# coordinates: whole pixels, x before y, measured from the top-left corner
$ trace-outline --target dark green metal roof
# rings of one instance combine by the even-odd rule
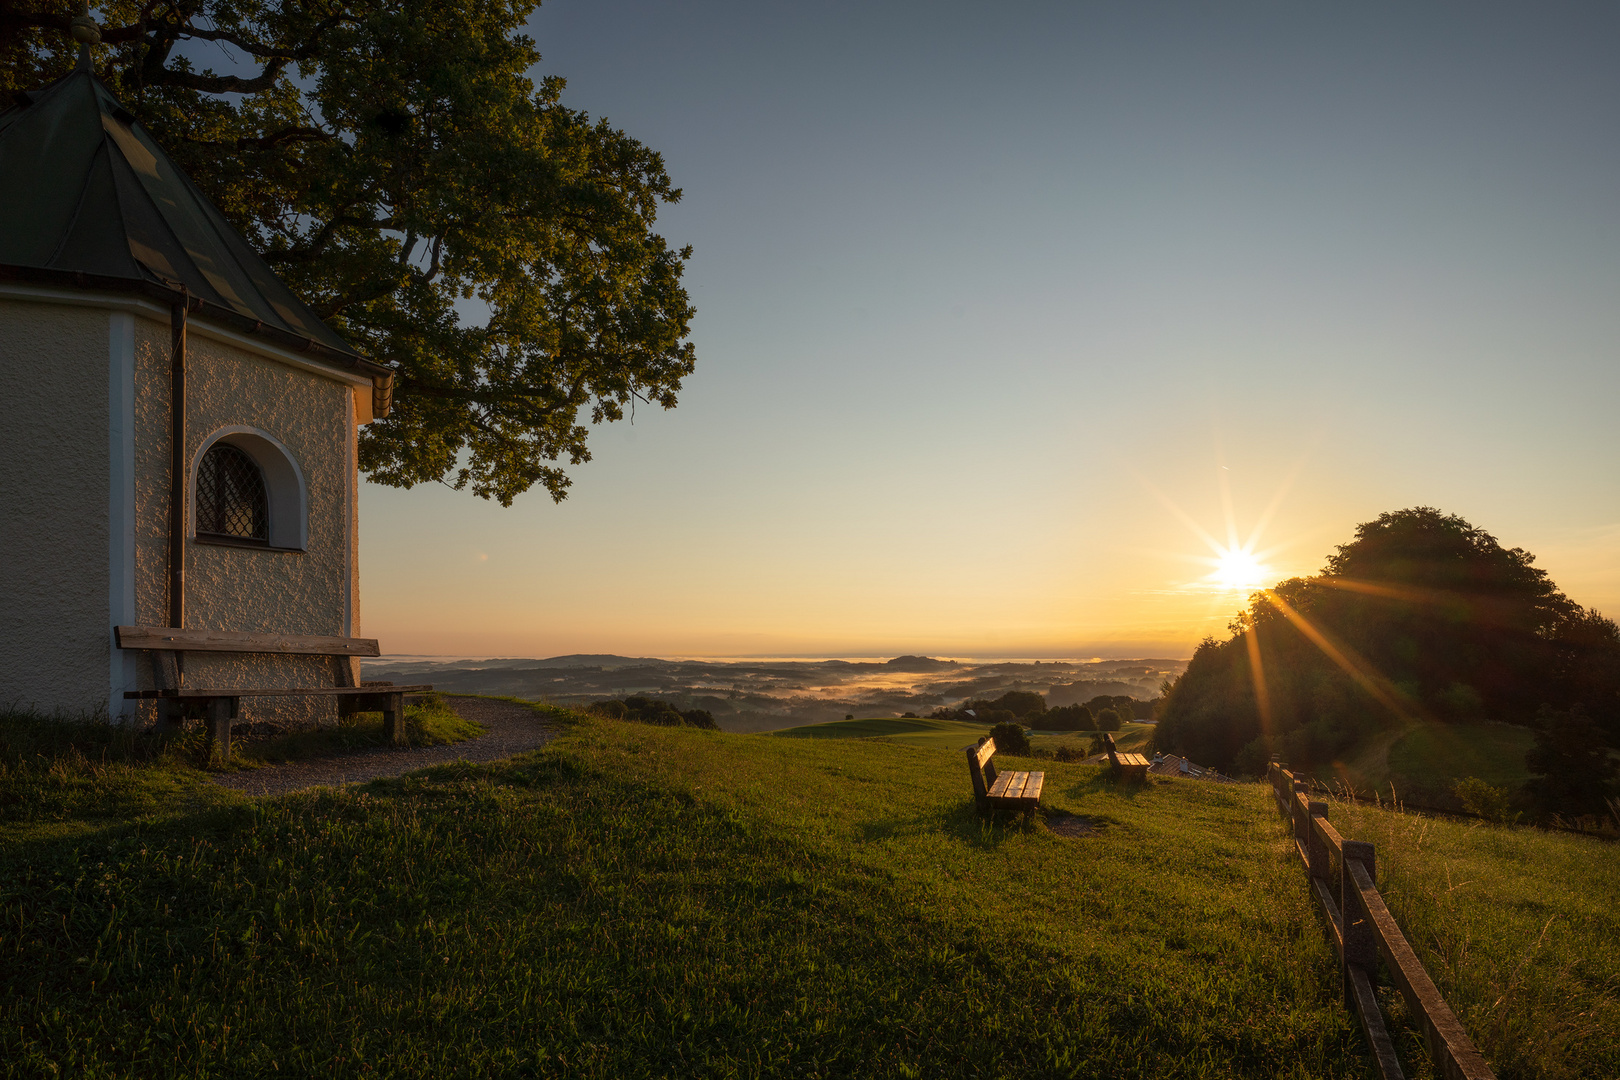
[[[0,274],[6,277],[72,283],[88,288],[178,295],[181,286],[191,294],[195,310],[376,376],[388,369],[361,359],[296,296],[94,75],[85,56],[76,71],[39,91],[20,96],[18,105],[0,114]]]

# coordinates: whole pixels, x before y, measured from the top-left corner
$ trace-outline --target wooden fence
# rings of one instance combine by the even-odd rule
[[[1404,1078],[1374,992],[1380,956],[1413,1017],[1421,1023],[1428,1050],[1441,1075],[1450,1080],[1496,1080],[1494,1075],[1435,986],[1388,909],[1377,888],[1374,844],[1344,839],[1328,821],[1328,804],[1309,800],[1306,785],[1287,770],[1273,763],[1268,773],[1280,812],[1292,820],[1294,839],[1309,874],[1311,888],[1326,917],[1329,934],[1339,954],[1346,1006],[1356,1013],[1382,1080]]]

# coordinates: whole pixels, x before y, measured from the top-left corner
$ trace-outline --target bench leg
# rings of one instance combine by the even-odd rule
[[[185,716],[183,708],[177,700],[164,698],[156,700],[156,720],[155,731],[159,734],[163,734],[183,728],[185,723]]]
[[[231,722],[237,710],[237,699],[227,697],[209,698],[207,707],[211,742],[211,757],[214,762],[224,764],[229,762],[231,749]]]
[[[406,740],[403,693],[391,693],[384,695],[384,708],[383,712],[385,741],[391,745],[404,745]]]

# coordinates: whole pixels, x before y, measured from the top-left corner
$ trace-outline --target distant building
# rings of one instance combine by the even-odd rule
[[[116,649],[112,628],[127,625],[353,637],[359,632],[357,428],[388,411],[392,380],[389,369],[361,358],[286,286],[98,80],[84,52],[77,70],[0,114],[0,394],[7,416],[0,428],[0,566],[0,703],[72,715],[137,716],[125,691],[152,688],[151,654]],[[357,664],[352,658],[234,653],[186,653],[186,682],[218,687],[332,685],[333,664]],[[331,698],[248,699],[257,716],[276,704],[277,719],[317,718],[336,709]]]
[[[1180,776],[1193,779],[1202,779],[1214,782],[1233,783],[1237,781],[1220,773],[1216,770],[1194,764],[1190,760],[1171,754],[1157,753],[1147,771],[1151,774],[1166,776]]]

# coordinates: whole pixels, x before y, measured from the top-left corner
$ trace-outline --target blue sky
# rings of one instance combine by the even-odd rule
[[[564,99],[660,150],[686,197],[659,217],[666,239],[696,249],[688,271],[699,365],[676,409],[599,429],[564,504],[532,492],[507,509],[437,487],[363,492],[364,627],[391,652],[527,655],[606,651],[674,655],[1184,655],[1242,604],[1243,589],[1212,580],[1200,529],[1226,543],[1228,507],[1240,542],[1264,519],[1257,546],[1272,577],[1312,571],[1360,522],[1405,505],[1437,505],[1529,550],[1575,600],[1620,615],[1620,365],[1620,218],[1620,13],[1608,6],[1348,5],[557,3],[530,20],[546,73],[569,79]]]

